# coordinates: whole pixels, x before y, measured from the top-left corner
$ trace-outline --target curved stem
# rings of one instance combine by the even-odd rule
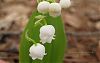
[[[31,39],[28,35],[28,31],[26,31],[25,35],[26,39],[34,43],[35,44],[36,44],[35,40]]]
[[[42,26],[44,25],[42,23],[38,23]]]
[[[41,18],[39,21],[38,19],[35,23],[35,25],[41,22],[42,20]]]
[[[44,25],[40,22],[44,20],[43,19],[39,19],[41,20],[36,21],[34,26],[36,26],[40,24],[42,26]]]
[[[35,19],[42,19],[46,17],[47,16],[41,15],[37,15],[39,16],[35,16]]]
[[[45,25],[47,25],[46,19],[43,19]]]
[[[36,26],[37,24],[44,25],[40,22],[43,21],[46,26],[47,24],[45,17],[47,17],[43,15],[39,15],[34,18],[38,19],[40,19],[36,21],[35,24]]]

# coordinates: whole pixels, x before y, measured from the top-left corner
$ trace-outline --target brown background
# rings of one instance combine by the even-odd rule
[[[68,47],[66,47],[65,55],[64,59],[64,63],[100,63],[99,61],[100,59],[100,51],[99,47],[100,39],[100,31],[99,33],[100,27],[100,0],[71,0],[72,4],[70,8],[62,10],[62,16],[65,27],[65,30],[68,41]],[[31,14],[34,9],[35,11],[36,5],[35,0],[34,2],[31,0],[0,0],[0,63],[18,63],[18,56],[19,42],[21,34],[25,26],[29,19],[29,17]]]

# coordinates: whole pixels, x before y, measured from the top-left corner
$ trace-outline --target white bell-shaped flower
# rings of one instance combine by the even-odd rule
[[[51,25],[44,25],[46,26],[42,26],[40,29],[40,33],[39,37],[40,35],[40,40],[43,44],[47,42],[47,43],[51,43],[54,38],[55,34],[54,36],[55,32],[55,28]]]
[[[39,3],[37,7],[38,12],[43,13],[44,14],[48,12],[50,3],[46,1],[43,1]]]
[[[42,45],[38,43],[36,44],[34,44],[30,47],[29,52],[30,52],[29,56],[32,57],[33,60],[38,59],[42,60],[44,56],[45,55],[46,55],[45,51],[45,47]]]
[[[59,4],[61,5],[61,8],[67,8],[71,6],[71,1],[69,0],[60,0]]]
[[[61,15],[61,7],[59,3],[51,3],[49,6],[49,15],[53,17],[56,17]]]

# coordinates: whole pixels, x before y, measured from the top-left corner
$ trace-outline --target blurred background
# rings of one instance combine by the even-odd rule
[[[72,4],[72,6],[68,9],[63,9],[62,12],[62,16],[65,28],[65,33],[67,37],[68,44],[66,48],[64,60],[63,59],[64,63],[100,63],[100,0],[71,0]],[[0,0],[0,63],[18,63],[19,60],[18,59],[19,54],[18,49],[19,51],[19,46],[21,34],[23,31],[28,21],[30,16],[31,16],[33,10],[34,11],[36,7],[36,5],[35,0],[34,1],[30,0]]]

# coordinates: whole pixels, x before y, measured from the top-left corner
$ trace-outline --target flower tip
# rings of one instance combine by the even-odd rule
[[[44,53],[44,55],[47,55],[47,53]]]
[[[44,58],[37,58],[41,60]]]
[[[32,58],[34,60],[37,58]]]
[[[55,40],[55,38],[51,38],[54,40]]]

